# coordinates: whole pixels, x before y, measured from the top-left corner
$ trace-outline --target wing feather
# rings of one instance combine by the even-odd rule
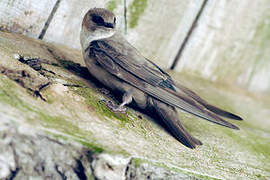
[[[221,109],[217,107],[210,104],[200,97],[194,92],[187,88],[181,85],[177,84],[177,87],[186,94],[204,106],[209,110],[221,116],[236,120],[242,120],[242,118],[241,117],[234,114]]]
[[[142,63],[135,59],[129,59],[134,56],[129,56],[124,53],[121,53],[111,45],[110,46],[110,41],[102,40],[104,41],[96,41],[90,45],[90,51],[100,65],[112,74],[124,81],[139,89],[153,97],[169,105],[177,107],[185,111],[207,120],[220,125],[235,129],[239,129],[238,127],[224,120],[215,114],[210,111],[201,103],[196,101],[196,99],[189,97],[192,94],[185,93],[181,94],[176,92],[174,88],[174,85],[170,77],[166,74],[165,74],[153,65],[149,65],[149,62],[141,56],[142,61],[146,60]]]

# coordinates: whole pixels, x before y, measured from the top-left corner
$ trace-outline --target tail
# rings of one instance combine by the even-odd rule
[[[190,97],[199,103],[212,112],[217,114],[218,115],[228,118],[236,120],[244,120],[239,116],[234,114],[221,109],[212,105],[208,104],[205,100],[200,97],[194,92],[187,88],[179,84],[177,84],[178,89],[179,87],[178,91],[182,91],[183,92]]]
[[[197,145],[202,145],[202,142],[194,137],[190,134],[187,131],[182,124],[178,116],[178,114],[175,108],[171,106],[161,102],[161,101],[151,98],[151,99],[153,103],[153,107],[158,115],[165,124],[174,137],[184,145],[192,149],[196,148]]]

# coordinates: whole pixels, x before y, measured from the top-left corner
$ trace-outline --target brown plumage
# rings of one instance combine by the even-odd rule
[[[112,107],[112,109],[121,110],[123,106],[133,101],[141,108],[145,109],[149,108],[154,109],[177,140],[190,148],[194,148],[198,145],[202,144],[199,140],[191,136],[184,128],[177,114],[175,106],[187,112],[217,124],[234,129],[239,129],[238,127],[222,119],[218,115],[237,120],[243,120],[238,116],[211,105],[187,88],[183,86],[176,86],[171,77],[152,62],[143,57],[135,48],[126,41],[122,35],[115,30],[115,16],[109,11],[104,9],[96,8],[88,11],[83,20],[81,34],[81,42],[84,58],[87,66],[91,74],[109,88],[123,94],[123,103],[117,108]]]

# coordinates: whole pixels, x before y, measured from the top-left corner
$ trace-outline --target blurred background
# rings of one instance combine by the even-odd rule
[[[38,38],[47,41],[66,45],[80,50],[79,35],[82,18],[88,9],[95,7],[103,7],[112,11],[116,14],[118,22],[118,28],[134,46],[142,52],[144,56],[152,60],[165,69],[170,69],[177,72],[186,72],[216,82],[228,84],[246,89],[253,92],[259,92],[270,96],[270,0],[248,0],[242,1],[214,0],[126,0],[17,0],[0,0],[0,30],[7,30],[12,32],[21,33],[30,37]]]

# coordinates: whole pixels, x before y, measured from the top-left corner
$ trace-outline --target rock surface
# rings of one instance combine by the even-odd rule
[[[244,122],[234,122],[241,130],[235,131],[214,125],[182,112],[179,115],[188,130],[205,144],[195,150],[191,150],[178,143],[159,123],[145,115],[130,108],[126,114],[115,114],[108,110],[102,100],[106,99],[117,102],[117,97],[91,77],[84,65],[79,51],[14,34],[0,32],[0,143],[1,147],[0,152],[0,179],[25,179],[29,176],[42,179],[50,178],[61,179],[120,179],[206,179],[269,179],[270,148],[269,133],[270,101],[266,96],[255,95],[234,87],[227,87],[183,74],[172,74],[178,81],[194,90],[209,101],[225,109],[239,114],[244,118]]]
[[[30,129],[33,127],[25,127],[21,125],[17,128],[18,124],[13,124],[9,122],[3,123],[1,122],[1,131],[0,135],[1,139],[0,143],[1,147],[0,154],[1,163],[0,174],[0,179],[76,179],[87,179],[87,176],[91,175],[91,168],[90,168],[92,157],[92,152],[89,150],[84,151],[78,146],[72,145],[60,140],[56,140],[55,138],[51,138],[47,135],[42,135]],[[3,121],[2,117],[0,121]]]
[[[119,156],[104,154],[97,154],[81,145],[74,143],[68,143],[60,139],[36,132],[23,125],[13,124],[6,118],[7,122],[3,122],[1,118],[0,146],[2,147],[0,150],[0,179],[66,179],[78,180],[89,179],[111,180],[152,179],[195,179],[191,176],[175,172],[144,162],[140,164],[136,164],[137,159],[127,158]]]

